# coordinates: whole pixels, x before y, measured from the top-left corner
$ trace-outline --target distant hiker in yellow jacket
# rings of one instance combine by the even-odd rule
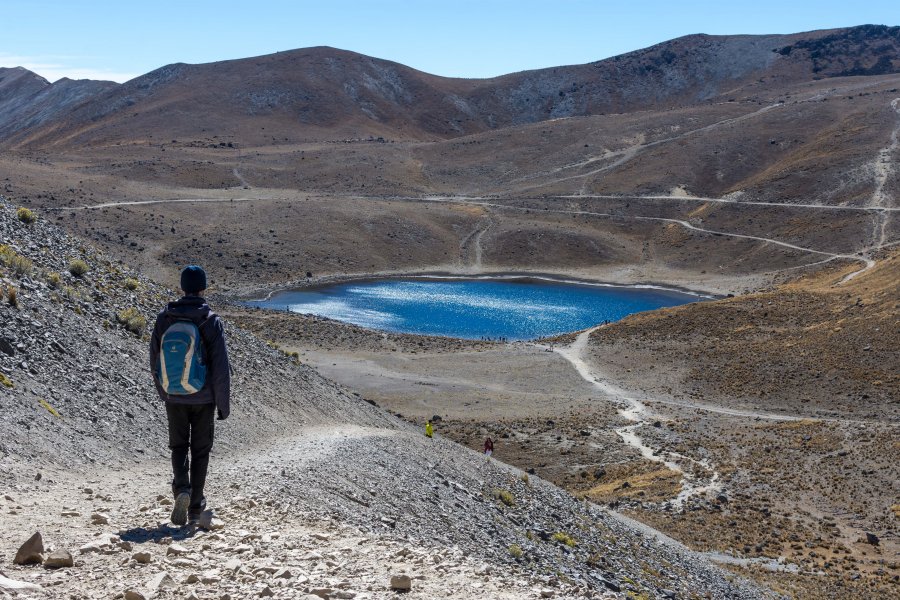
[[[433,438],[433,427],[430,421],[426,421],[425,432],[426,437],[431,438]]]

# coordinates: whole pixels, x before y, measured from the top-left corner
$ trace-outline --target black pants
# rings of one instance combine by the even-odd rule
[[[206,501],[203,493],[214,435],[215,404],[190,405],[186,404],[175,404],[166,402],[169,431],[169,444],[174,476],[172,484],[173,494],[187,493],[191,494],[190,512],[199,512],[205,509]]]

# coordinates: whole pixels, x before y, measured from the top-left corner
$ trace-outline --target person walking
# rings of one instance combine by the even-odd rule
[[[172,489],[175,499],[171,522],[179,526],[198,519],[206,507],[204,489],[214,434],[214,418],[227,419],[230,413],[230,369],[222,320],[210,308],[202,296],[207,287],[206,273],[200,266],[190,265],[181,270],[180,284],[185,296],[169,304],[159,314],[150,340],[150,361],[155,387],[166,408],[173,474]]]
[[[484,454],[489,457],[492,455],[494,448],[493,440],[489,437],[487,437],[484,443]]]

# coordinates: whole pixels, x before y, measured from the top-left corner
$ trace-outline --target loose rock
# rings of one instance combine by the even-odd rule
[[[71,553],[64,549],[57,549],[50,553],[43,563],[46,568],[60,568],[71,567],[75,564]]]
[[[411,591],[411,578],[407,575],[401,574],[399,575],[392,575],[390,582],[390,589],[397,591]]]
[[[13,562],[18,565],[39,564],[43,562],[43,558],[44,547],[41,532],[36,532],[21,546],[17,552]]]

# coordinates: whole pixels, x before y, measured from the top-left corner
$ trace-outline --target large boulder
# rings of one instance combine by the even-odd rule
[[[43,540],[40,532],[37,532],[32,536],[19,548],[14,559],[14,564],[20,565],[37,564],[41,564],[45,558],[43,557],[44,549]]]

